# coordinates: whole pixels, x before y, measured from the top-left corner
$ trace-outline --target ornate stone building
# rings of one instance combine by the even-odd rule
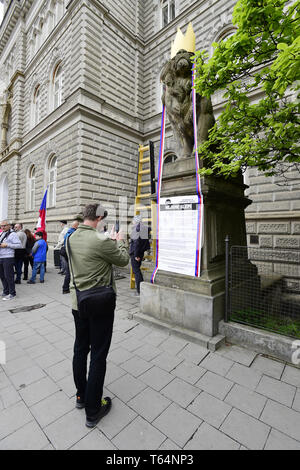
[[[185,31],[188,23],[192,21],[197,39],[197,49],[205,48],[211,51],[211,44],[233,33],[231,14],[236,0],[0,0],[4,5],[4,16],[0,29],[0,113],[1,135],[0,164],[0,218],[7,217],[14,221],[19,220],[32,229],[35,225],[40,204],[45,190],[48,184],[47,228],[50,242],[56,241],[58,229],[57,219],[71,219],[88,201],[103,200],[116,204],[120,196],[127,196],[130,205],[135,200],[138,145],[153,140],[158,155],[161,112],[161,88],[159,78],[162,67],[170,56],[170,46],[179,25]],[[248,192],[253,203],[247,210],[249,242],[263,246],[300,247],[300,173],[290,173],[289,186],[278,186],[276,178],[268,179],[252,170],[247,175]],[[167,127],[166,158],[174,160],[174,143],[170,127]],[[223,105],[220,96],[214,96],[214,110],[217,117]]]

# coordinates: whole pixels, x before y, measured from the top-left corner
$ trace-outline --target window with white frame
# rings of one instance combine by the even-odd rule
[[[35,126],[40,122],[41,112],[41,100],[40,85],[37,85],[34,91],[33,101],[33,105],[32,120],[34,126]]]
[[[176,5],[175,0],[161,0],[162,21],[162,27],[164,27],[168,25],[171,21],[175,19],[176,13]]]
[[[50,158],[48,168],[48,191],[47,195],[48,195],[47,207],[54,207],[56,204],[56,191],[57,169],[57,159],[55,155],[54,155]]]
[[[35,209],[35,186],[36,172],[35,167],[36,166],[32,165],[29,170],[28,177],[28,210],[30,210],[30,211]]]
[[[53,104],[53,109],[55,109],[61,105],[62,103],[62,67],[60,62],[55,68],[54,71],[52,81]]]
[[[175,153],[171,152],[170,152],[166,154],[164,158],[164,164],[174,163],[177,159],[177,157]]]

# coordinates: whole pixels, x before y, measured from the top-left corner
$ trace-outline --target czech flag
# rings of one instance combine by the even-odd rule
[[[47,198],[47,194],[48,188],[47,188],[44,195],[39,211],[39,217],[36,228],[42,231],[45,231],[46,227],[46,214]]]

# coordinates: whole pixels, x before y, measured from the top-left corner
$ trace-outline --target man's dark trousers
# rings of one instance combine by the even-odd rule
[[[77,389],[77,396],[84,400],[86,413],[87,417],[93,417],[100,410],[106,369],[106,360],[109,350],[111,342],[113,328],[115,304],[115,299],[105,309],[101,310],[101,305],[98,312],[93,312],[87,319],[80,318],[78,311],[72,310],[75,322],[76,337],[75,338],[73,364],[73,373],[75,385]],[[90,364],[88,378],[87,380],[87,357],[90,350],[91,352]]]
[[[66,262],[65,269],[65,276],[63,286],[62,288],[63,292],[68,292],[70,288],[70,271],[68,262]]]
[[[0,278],[2,282],[3,288],[3,293],[6,295],[16,295],[15,287],[14,274],[14,267],[15,259],[13,258],[0,258]]]
[[[131,260],[132,270],[134,274],[135,278],[136,289],[138,294],[140,293],[140,283],[143,282],[143,277],[141,271],[141,266],[142,262],[136,260],[134,255],[131,255]]]

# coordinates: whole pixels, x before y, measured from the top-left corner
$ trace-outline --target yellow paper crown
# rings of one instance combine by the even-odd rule
[[[186,34],[184,36],[179,27],[177,33],[175,40],[172,44],[171,54],[171,58],[175,57],[178,51],[182,49],[189,52],[195,53],[196,49],[196,38],[195,34],[193,30],[192,23],[189,23]]]

